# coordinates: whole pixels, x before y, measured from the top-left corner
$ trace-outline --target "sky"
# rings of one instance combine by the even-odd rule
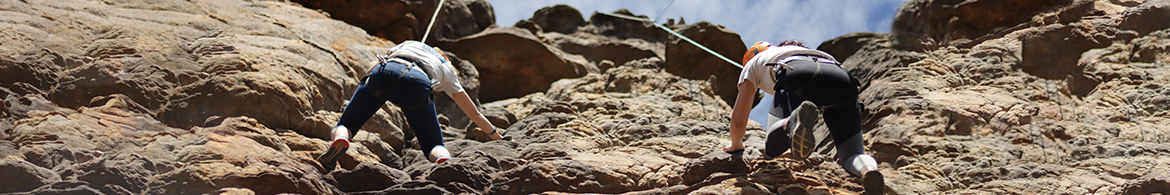
[[[521,20],[531,18],[534,12],[541,8],[558,4],[570,5],[580,11],[586,21],[595,12],[611,13],[624,7],[635,14],[648,16],[652,19],[657,18],[659,23],[665,23],[668,18],[683,18],[688,25],[700,21],[706,21],[724,26],[739,34],[746,44],[752,44],[762,40],[774,43],[789,39],[804,40],[807,46],[815,48],[823,41],[852,32],[866,31],[879,32],[889,32],[893,18],[897,10],[905,0],[725,0],[719,1],[709,0],[670,0],[489,0],[494,10],[497,25],[509,27]],[[658,17],[665,7],[666,11]]]

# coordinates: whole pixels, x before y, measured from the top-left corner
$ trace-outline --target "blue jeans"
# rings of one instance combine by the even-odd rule
[[[350,138],[382,107],[386,100],[400,107],[409,125],[414,132],[424,153],[429,153],[430,149],[444,144],[434,104],[431,100],[432,87],[429,77],[420,69],[396,62],[386,62],[378,65],[362,80],[342,114],[338,124],[350,128]]]

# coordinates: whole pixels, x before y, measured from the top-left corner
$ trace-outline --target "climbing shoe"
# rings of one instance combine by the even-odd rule
[[[444,147],[446,146],[438,145],[440,146],[435,146],[431,151],[428,157],[430,161],[435,163],[437,164],[441,164],[446,161],[452,158],[449,154],[449,151]]]
[[[815,137],[813,134],[813,128],[819,118],[819,113],[818,109],[814,103],[807,101],[803,101],[801,105],[793,111],[792,115],[788,117],[787,125],[787,129],[792,132],[792,142],[791,146],[793,155],[798,159],[805,159],[812,153],[816,143]]]
[[[883,174],[875,168],[868,167],[863,170],[862,179],[862,184],[867,195],[880,195],[885,194],[885,187]]]
[[[332,143],[327,151],[315,160],[319,161],[326,171],[332,171],[336,166],[337,162],[343,153],[348,149],[349,145],[349,141],[344,138],[340,138],[342,139],[337,139]]]

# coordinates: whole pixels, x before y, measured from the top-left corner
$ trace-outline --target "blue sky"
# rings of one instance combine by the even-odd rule
[[[677,0],[667,8],[672,0],[489,0],[493,7],[498,26],[511,26],[518,21],[530,18],[537,9],[558,4],[566,4],[578,9],[587,21],[594,11],[609,13],[625,7],[635,14],[645,15],[654,19],[664,8],[668,9],[658,21],[663,24],[667,18],[683,18],[689,24],[701,21],[707,21],[724,26],[740,34],[746,45],[761,40],[776,42],[788,39],[796,39],[805,41],[806,45],[814,48],[823,41],[852,32],[866,31],[881,32],[888,32],[896,11],[905,0],[727,0],[723,1],[705,0]]]

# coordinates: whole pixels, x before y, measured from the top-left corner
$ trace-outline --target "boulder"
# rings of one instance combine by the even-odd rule
[[[372,35],[398,43],[408,40],[418,40],[422,39],[434,13],[438,1],[408,0],[382,1],[378,0],[341,1],[335,0],[293,0],[297,3],[309,8],[318,9],[328,13],[329,17],[345,22],[364,29]],[[495,18],[491,4],[484,0],[453,0],[446,2],[440,10],[431,30],[431,35],[426,42],[430,43],[442,39],[452,39],[474,34],[494,25]]]
[[[95,102],[99,106],[91,107],[83,107],[79,110],[71,110],[58,107],[45,100],[35,96],[26,97],[34,109],[27,111],[28,117],[15,122],[15,127],[9,131],[13,143],[19,145],[23,158],[40,166],[54,169],[59,171],[92,160],[106,152],[135,151],[139,145],[147,145],[154,141],[165,142],[166,138],[155,138],[166,136],[181,136],[189,133],[183,130],[168,127],[153,119],[150,115],[136,112],[133,110],[142,110],[141,106],[135,104],[127,97],[115,95]],[[143,152],[153,158],[168,156],[164,154],[157,156]]]
[[[1152,194],[1159,193],[1163,194],[1170,193],[1170,177],[1164,172],[1156,172],[1131,181],[1127,182],[1116,190],[1117,194]]]
[[[519,167],[502,172],[492,182],[497,184],[488,189],[485,193],[525,194],[549,191],[602,193],[618,193],[631,191],[630,187],[634,181],[627,177],[611,170],[600,168],[574,160],[551,160],[530,163]]]
[[[632,38],[644,40],[650,42],[662,43],[668,41],[670,34],[650,24],[640,21],[631,20],[613,16],[617,15],[638,18],[649,19],[649,17],[642,15],[637,15],[624,8],[608,14],[604,14],[596,12],[591,15],[586,25],[577,30],[592,34],[614,37],[618,39],[630,39]]]
[[[222,4],[211,2],[123,2],[88,8],[94,12],[83,14],[66,14],[80,4],[53,4],[68,9],[55,9],[54,21],[18,17],[16,22],[25,27],[65,24],[74,21],[83,25],[78,28],[46,29],[13,35],[18,40],[55,34],[61,38],[45,40],[44,44],[53,45],[52,49],[29,50],[17,44],[6,44],[7,51],[30,51],[13,58],[4,57],[4,67],[27,75],[36,82],[20,77],[5,77],[12,82],[28,83],[45,91],[50,99],[67,108],[87,107],[95,97],[123,94],[149,110],[167,125],[182,128],[205,125],[209,118],[251,115],[276,127],[302,130],[309,134],[328,128],[331,121],[322,120],[318,111],[340,111],[342,105],[375,52],[389,45],[338,21],[326,19],[325,15],[303,8],[294,8],[287,4],[265,4],[259,7],[249,7],[245,4]],[[243,109],[257,103],[274,105],[267,109]],[[227,88],[237,91],[233,93],[212,93]],[[23,6],[42,7],[51,5],[18,3]],[[161,13],[154,13],[143,9],[161,9]],[[349,43],[330,40],[356,40]],[[121,22],[128,18],[137,22]],[[46,76],[49,71],[57,76]],[[291,8],[281,12],[276,9]]]
[[[425,181],[413,180],[415,181],[410,181],[400,184],[378,191],[358,193],[353,194],[364,194],[387,195],[397,195],[401,194],[410,195],[445,194],[452,194],[453,192],[449,191],[442,187],[437,185],[434,181]]]
[[[340,193],[329,186],[317,175],[309,178],[303,177],[304,172],[255,167],[239,167],[225,163],[208,163],[183,166],[185,167],[170,173],[160,175],[149,185],[154,186],[146,193],[166,193],[193,194],[212,193],[223,187],[245,188],[259,194],[282,193]]]
[[[596,36],[584,33],[568,35],[563,35],[555,33],[545,33],[541,36],[553,43],[553,46],[560,48],[565,52],[570,54],[579,55],[593,64],[597,64],[599,71],[603,72],[614,66],[628,63],[634,61],[647,58],[653,58],[664,59],[664,47],[662,43],[649,42],[639,39],[618,39],[606,36]]]
[[[46,49],[25,52],[22,58],[15,59],[6,57],[0,59],[0,72],[4,72],[8,75],[0,79],[1,87],[12,88],[15,83],[24,83],[29,84],[38,89],[48,89],[54,85],[58,77],[57,73],[72,65],[75,67],[79,65],[81,61],[80,57],[75,54],[71,58],[67,58],[56,52]],[[5,44],[9,46],[14,44]],[[5,57],[10,55],[1,55]]]
[[[991,0],[967,1],[921,0],[915,0],[906,3],[900,8],[894,19],[891,31],[895,34],[915,35],[944,43],[962,39],[974,40],[986,35],[994,35],[994,32],[1011,28],[1019,24],[1029,22],[1033,16],[1070,4],[1071,0]]]
[[[59,182],[55,182],[51,184],[42,186],[34,190],[29,192],[29,194],[95,194],[118,193],[124,193],[128,194],[133,192],[126,191],[115,185],[104,186],[99,189],[91,186],[86,182],[82,181],[61,181]]]
[[[434,181],[445,187],[449,191],[463,193],[477,193],[491,185],[491,180],[499,170],[487,163],[483,162],[468,162],[461,160],[443,164],[428,170],[420,175],[419,177],[425,180]],[[451,175],[458,175],[461,177],[451,177]]]
[[[187,138],[192,142],[188,145],[177,146],[173,151],[177,161],[185,163],[180,168],[154,176],[149,182],[150,187],[145,193],[210,193],[224,187],[246,188],[260,194],[275,193],[337,193],[337,188],[326,183],[320,166],[312,158],[317,154],[308,154],[293,150],[284,143],[283,138],[276,136],[277,132],[260,124],[257,120],[243,117],[228,118],[218,126],[206,128],[195,128],[193,137]],[[323,141],[319,140],[317,146],[322,148],[326,147]]]
[[[580,12],[576,9],[570,6],[562,4],[546,7],[537,10],[529,20],[534,23],[542,29],[542,32],[557,32],[563,34],[572,34],[576,32],[578,27],[585,25],[586,23]]]
[[[683,184],[694,184],[703,181],[713,174],[718,172],[736,174],[744,174],[751,171],[747,163],[742,157],[741,155],[726,153],[715,152],[687,162],[684,166],[686,171],[683,175]]]
[[[879,41],[888,40],[889,34],[884,33],[866,32],[855,32],[839,36],[821,43],[819,45],[816,49],[828,53],[841,62],[845,62],[865,46]]]
[[[26,161],[5,159],[0,161],[0,172],[7,176],[0,180],[0,188],[2,193],[26,192],[54,182],[61,181],[61,176],[51,170],[41,167],[35,165]]]
[[[733,60],[734,64],[726,61],[693,45],[686,41],[676,37],[671,37],[666,46],[665,70],[670,73],[684,78],[696,80],[707,80],[714,76],[712,83],[713,91],[728,105],[734,104],[738,89],[737,84],[741,69],[735,65],[742,66],[740,62]],[[746,46],[738,35],[725,27],[709,23],[704,21],[689,25],[674,26],[680,34],[687,37],[729,59],[741,59],[746,50]]]
[[[133,193],[142,193],[150,188],[149,184],[154,176],[163,173],[175,170],[177,163],[168,159],[149,159],[141,155],[130,153],[120,153],[102,156],[104,157],[77,164],[61,171],[62,176],[71,180],[85,181],[90,187],[98,189],[108,188],[112,186],[118,186],[114,189],[124,190]]]
[[[529,32],[523,29],[495,27],[476,34],[452,40],[442,40],[434,45],[456,54],[460,57],[474,63],[480,74],[481,92],[480,97],[481,101],[492,101],[509,98],[519,97],[526,94],[548,90],[549,84],[558,79],[582,77],[586,74],[598,72],[598,67],[579,58],[569,59],[568,55],[560,49],[546,44]],[[507,49],[483,49],[485,48],[509,48]],[[528,78],[524,80],[517,80],[512,78]],[[474,45],[477,47],[463,47],[467,45]]]
[[[1124,29],[1137,31],[1141,35],[1145,35],[1152,32],[1164,29],[1170,28],[1170,2],[1160,1],[1149,1],[1127,9],[1117,18],[1119,28]],[[1137,2],[1128,2],[1132,4]]]
[[[326,178],[331,184],[337,186],[338,189],[344,192],[350,192],[373,191],[384,189],[412,180],[406,173],[383,164],[377,163],[363,162],[351,170],[341,170],[330,173]]]
[[[1037,28],[1032,35],[1022,36],[1021,67],[1024,71],[1045,79],[1069,79],[1069,87],[1073,94],[1084,96],[1094,90],[1100,81],[1089,78],[1082,71],[1086,68],[1078,66],[1077,59],[1068,57],[1078,55],[1091,49],[1104,47],[1116,41],[1126,41],[1137,37],[1137,33],[1130,31],[1123,31],[1113,27],[1082,23],[1075,23],[1071,25],[1054,24]]]
[[[431,30],[431,37],[426,40],[429,44],[442,39],[455,39],[461,37],[469,36],[483,31],[490,27],[495,26],[495,20],[494,11],[490,3],[486,0],[452,0],[448,1],[440,11],[434,25]],[[413,0],[416,5],[421,4],[426,9],[410,9],[417,15],[426,17],[419,17],[420,24],[427,24],[422,21],[430,22],[428,18],[434,13],[434,9],[433,1],[421,1]],[[416,34],[421,35],[425,32],[425,25],[420,25]],[[421,39],[421,37],[417,37],[414,39]]]

